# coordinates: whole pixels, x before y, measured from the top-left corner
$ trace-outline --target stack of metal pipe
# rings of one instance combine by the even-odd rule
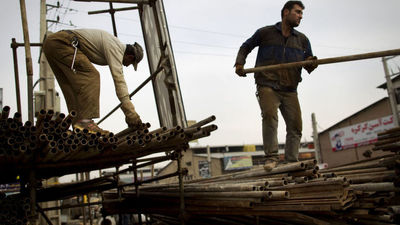
[[[290,224],[353,224],[399,224],[400,203],[399,188],[395,186],[395,181],[398,177],[400,163],[398,155],[389,155],[331,169],[320,169],[315,165],[315,161],[306,161],[278,166],[270,171],[266,171],[262,168],[255,168],[251,170],[197,180],[185,182],[184,187],[185,219],[188,224],[222,224],[248,224],[265,223]],[[160,184],[142,185],[137,193],[133,191],[124,193],[120,201],[115,201],[118,197],[116,193],[110,192],[105,194],[104,211],[111,214],[124,212],[129,213],[140,213],[147,214],[154,219],[168,224],[179,223],[180,204],[178,183],[171,184]]]
[[[282,165],[267,172],[262,168],[256,168],[252,170],[209,178],[185,182],[184,186],[185,212],[196,217],[203,215],[261,215],[266,212],[275,211],[295,210],[304,211],[311,209],[315,210],[319,208],[327,209],[328,208],[343,209],[349,206],[354,200],[354,195],[348,193],[349,183],[344,179],[334,177],[325,179],[321,178],[314,160]],[[150,214],[160,214],[167,216],[179,212],[179,184],[154,184],[140,186],[139,194],[126,192],[123,196],[125,200],[120,203],[113,201],[108,203],[106,199],[113,200],[117,197],[115,192],[105,194],[106,201],[103,207],[107,213],[116,213],[121,210],[132,213],[138,212]],[[131,202],[135,204],[127,207],[127,202]]]
[[[37,122],[35,124],[30,121],[22,122],[20,113],[15,113],[13,117],[8,117],[10,109],[8,106],[5,106],[1,114],[0,123],[0,161],[5,161],[9,162],[13,161],[21,163],[32,162],[34,154],[39,161],[39,159],[43,161],[50,160],[47,155],[54,154],[58,151],[66,151],[70,149],[64,148],[64,141],[69,137],[71,132],[68,130],[71,124],[72,120],[76,113],[72,111],[67,117],[62,113],[55,115],[53,110],[41,110],[38,116]],[[76,147],[71,145],[71,148]]]
[[[397,127],[390,129],[380,133],[378,133],[377,138],[377,142],[374,143],[374,147],[373,150],[376,151],[384,151],[399,152],[400,150],[400,127]]]
[[[331,174],[344,177],[351,183],[350,187],[357,198],[352,207],[346,211],[340,212],[336,212],[338,216],[341,216],[348,221],[363,224],[398,224],[400,221],[400,187],[399,182],[400,170],[400,156],[396,153],[382,156],[335,168],[322,170],[322,175]]]
[[[38,115],[37,120],[35,124],[27,120],[23,125],[20,113],[15,113],[13,118],[8,118],[9,107],[5,106],[3,109],[0,122],[1,126],[0,143],[0,155],[3,156],[0,160],[2,159],[8,162],[13,161],[19,163],[36,162],[40,163],[55,162],[66,158],[70,158],[78,155],[82,152],[86,152],[90,148],[94,148],[99,151],[110,145],[114,144],[115,140],[112,133],[106,136],[102,136],[98,133],[94,134],[85,129],[84,130],[74,129],[73,131],[69,129],[73,119],[77,114],[73,111],[67,116],[62,113],[55,115],[53,110],[41,110]],[[101,141],[107,138],[107,142]]]
[[[52,110],[42,110],[38,113],[36,124],[28,121],[23,124],[19,113],[15,113],[13,117],[9,117],[10,107],[5,106],[0,116],[0,169],[11,170],[10,176],[14,177],[35,167],[39,178],[45,178],[53,176],[60,176],[66,174],[118,166],[130,162],[134,159],[155,153],[164,152],[168,154],[172,151],[179,149],[188,149],[188,141],[208,136],[213,131],[217,129],[216,125],[206,125],[215,119],[214,115],[187,128],[178,126],[171,128],[162,127],[151,131],[149,122],[138,128],[128,128],[116,134],[101,135],[100,133],[91,133],[87,130],[70,129],[73,118],[77,115],[73,110],[67,116],[62,113],[55,115]]]
[[[13,195],[9,196],[1,196],[0,199],[0,224],[5,225],[22,225],[27,224],[28,220],[27,218],[30,213],[30,199],[21,195]]]

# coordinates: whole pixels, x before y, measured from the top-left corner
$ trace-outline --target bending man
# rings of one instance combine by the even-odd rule
[[[102,30],[90,29],[79,29],[75,30],[63,30],[48,36],[43,43],[43,50],[49,63],[62,90],[69,111],[73,110],[77,111],[77,116],[72,123],[74,128],[88,129],[90,133],[100,132],[102,134],[110,133],[98,127],[92,119],[99,117],[100,75],[92,63],[99,65],[108,65],[110,69],[114,82],[116,93],[122,104],[121,108],[125,115],[128,126],[137,126],[141,124],[141,120],[129,98],[128,89],[123,74],[123,66],[128,66],[132,64],[136,71],[138,63],[143,59],[143,52],[142,48],[139,44],[135,43],[133,45],[121,43],[118,38]]]

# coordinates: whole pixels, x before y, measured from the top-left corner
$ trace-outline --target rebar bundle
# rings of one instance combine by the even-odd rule
[[[186,218],[186,224],[277,224],[377,224],[399,224],[399,210],[400,206],[399,187],[394,184],[399,177],[400,157],[396,155],[391,155],[330,169],[319,170],[314,161],[306,161],[278,166],[270,171],[260,168],[209,178],[184,182],[184,198]],[[179,224],[179,185],[175,184],[160,184],[142,185],[137,193],[133,192],[126,192],[120,201],[114,201],[118,198],[116,193],[110,192],[105,194],[104,210],[110,214],[125,212],[147,214],[154,219],[169,224]]]
[[[5,177],[0,178],[1,182],[9,182],[14,181],[16,176],[35,168],[38,178],[44,178],[117,166],[130,162],[134,159],[155,153],[164,152],[169,155],[171,151],[188,149],[188,141],[208,136],[213,131],[217,129],[217,125],[205,125],[216,119],[214,115],[188,128],[178,126],[171,128],[162,127],[149,132],[150,124],[145,122],[140,129],[128,128],[116,134],[100,135],[100,133],[91,133],[87,130],[70,129],[72,120],[77,115],[73,110],[67,116],[62,113],[55,115],[52,110],[41,110],[34,125],[30,120],[23,124],[19,113],[15,113],[13,117],[9,117],[10,108],[5,105],[0,117],[0,169],[7,172]]]

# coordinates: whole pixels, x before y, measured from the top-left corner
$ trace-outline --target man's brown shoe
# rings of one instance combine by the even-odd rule
[[[278,160],[273,158],[267,158],[266,162],[265,160],[264,168],[265,170],[270,171],[274,168],[275,168],[278,162]]]
[[[82,131],[87,130],[89,134],[90,133],[95,134],[99,133],[102,135],[108,135],[110,132],[106,130],[101,129],[93,120],[81,120],[79,121],[73,125],[74,129],[77,128]]]

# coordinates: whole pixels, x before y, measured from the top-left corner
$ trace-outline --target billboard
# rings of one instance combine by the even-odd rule
[[[329,134],[331,145],[333,151],[339,151],[350,148],[371,144],[377,141],[377,134],[386,130],[393,128],[394,126],[393,115],[388,116],[373,120],[364,122],[350,126],[330,131]]]
[[[0,192],[8,193],[19,192],[20,190],[20,184],[18,183],[13,183],[9,184],[0,184]]]
[[[199,176],[203,178],[207,178],[211,177],[210,168],[209,162],[207,161],[199,161],[198,164],[199,172]]]
[[[252,159],[253,158],[249,155],[244,155],[240,156],[234,156],[224,157],[224,170],[238,170],[250,168],[253,166]]]

